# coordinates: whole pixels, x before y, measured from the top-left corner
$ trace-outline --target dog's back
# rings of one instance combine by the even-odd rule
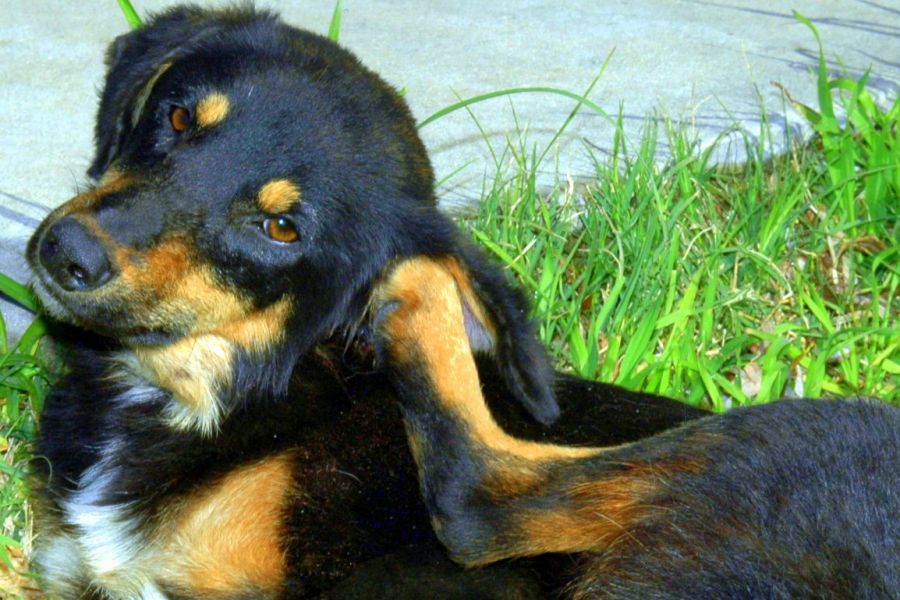
[[[647,516],[632,523],[615,548],[592,559],[577,590],[586,597],[634,598],[894,598],[900,591],[900,411],[881,403],[857,401],[782,401],[772,405],[740,410],[687,425],[674,434],[658,436],[635,453],[635,460],[693,460],[703,467],[697,472],[660,474],[661,488],[649,500]]]

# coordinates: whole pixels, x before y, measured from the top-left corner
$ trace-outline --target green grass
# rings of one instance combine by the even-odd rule
[[[619,119],[610,156],[596,159],[596,182],[577,191],[571,184],[543,196],[536,188],[536,172],[547,151],[530,150],[522,140],[507,145],[505,156],[495,158],[499,172],[475,214],[465,222],[475,239],[504,262],[532,295],[542,337],[560,364],[584,376],[679,398],[719,411],[731,406],[767,402],[788,395],[865,395],[900,403],[900,227],[900,98],[886,109],[878,106],[866,88],[868,73],[859,80],[829,78],[817,30],[800,14],[819,44],[817,109],[794,102],[818,134],[809,144],[788,140],[789,153],[769,158],[773,141],[764,115],[757,136],[744,136],[748,161],[737,169],[711,165],[717,144],[703,150],[685,128],[648,119],[641,139],[631,147]],[[659,163],[659,138],[665,139],[671,155],[665,164]]]
[[[4,592],[11,596],[33,585],[27,574],[27,555],[30,550],[32,535],[31,511],[27,499],[26,477],[29,463],[33,458],[31,445],[36,433],[37,419],[52,378],[52,372],[42,360],[41,343],[45,330],[43,320],[35,319],[15,344],[10,344],[5,320],[0,312],[0,548],[0,597]],[[0,274],[0,293],[12,299],[24,307],[35,310],[36,302],[30,290]]]
[[[532,295],[541,335],[561,365],[587,377],[672,396],[719,411],[735,404],[767,402],[791,393],[806,395],[870,395],[896,402],[900,377],[900,338],[897,295],[900,278],[896,204],[885,196],[878,205],[867,204],[860,194],[850,213],[828,181],[827,160],[819,143],[795,147],[787,154],[766,160],[763,142],[748,149],[751,159],[739,169],[716,168],[683,130],[649,121],[637,148],[629,149],[621,138],[611,158],[596,162],[597,181],[581,190],[565,187],[548,197],[536,193],[536,153],[510,146],[506,152],[514,167],[508,177],[499,177],[474,215],[465,222],[476,240],[507,264]],[[664,136],[673,154],[668,164],[657,163],[659,137]]]
[[[498,168],[476,213],[460,219],[476,240],[502,261],[531,294],[541,334],[560,366],[589,377],[668,395],[720,411],[734,405],[767,402],[792,392],[807,395],[867,395],[900,404],[900,141],[900,100],[887,109],[877,106],[866,88],[867,75],[859,80],[829,79],[822,57],[818,74],[818,107],[795,104],[817,132],[812,142],[791,145],[788,153],[768,158],[772,141],[764,118],[759,132],[746,138],[748,161],[740,167],[722,168],[710,163],[716,147],[702,149],[686,128],[648,118],[640,140],[627,140],[619,116],[609,156],[595,156],[596,176],[592,184],[578,187],[564,181],[551,193],[538,191],[536,172],[547,154],[518,139],[493,158]],[[0,318],[0,563],[21,569],[32,537],[25,476],[39,412],[53,376],[41,359],[42,321],[36,320],[19,343],[10,345]],[[575,110],[603,111],[588,99],[596,78],[582,95],[553,88],[517,88],[461,100],[419,124],[493,98],[522,92],[562,94],[576,101]],[[33,311],[37,306],[30,291],[0,274],[0,292]],[[0,566],[0,591],[12,597],[23,584]],[[339,36],[340,5],[332,17],[329,36]],[[659,162],[661,140],[671,153],[666,163]]]

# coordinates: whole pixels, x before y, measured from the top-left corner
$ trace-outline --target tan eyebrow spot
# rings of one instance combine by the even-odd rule
[[[228,97],[221,93],[217,92],[213,92],[199,101],[196,110],[196,119],[199,126],[208,127],[218,124],[228,115],[230,104]]]
[[[299,201],[301,193],[296,184],[286,179],[274,179],[265,184],[260,190],[258,194],[258,203],[262,210],[270,214],[279,214],[288,211],[293,205]]]

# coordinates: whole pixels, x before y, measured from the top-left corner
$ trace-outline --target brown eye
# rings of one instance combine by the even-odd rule
[[[185,131],[191,126],[191,117],[190,113],[185,107],[175,106],[171,110],[169,116],[170,124],[173,130],[180,133]]]
[[[266,219],[263,223],[263,228],[267,236],[274,241],[287,244],[295,242],[299,239],[299,235],[293,223],[287,217],[272,217]]]

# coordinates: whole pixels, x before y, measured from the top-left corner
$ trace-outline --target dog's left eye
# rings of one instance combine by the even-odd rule
[[[289,218],[282,216],[266,218],[262,224],[263,232],[272,240],[281,243],[287,244],[295,242],[299,239],[299,235],[294,224]]]
[[[173,106],[169,114],[169,121],[170,125],[174,131],[180,133],[186,131],[191,125],[192,121],[190,111],[184,107],[178,106]]]

